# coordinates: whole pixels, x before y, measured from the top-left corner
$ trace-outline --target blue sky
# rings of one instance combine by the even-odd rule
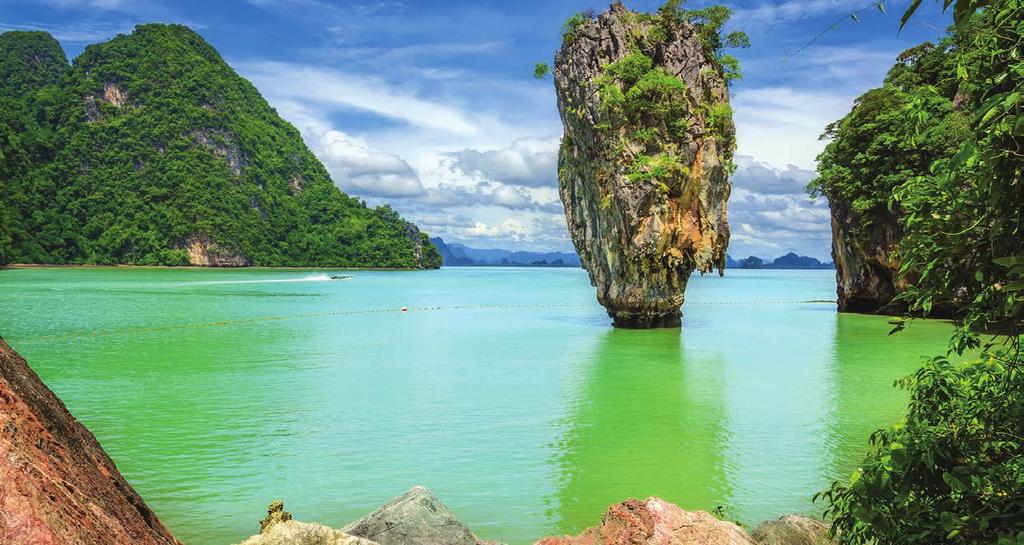
[[[387,202],[434,235],[473,246],[549,250],[571,250],[556,189],[555,161],[561,129],[551,80],[533,80],[532,67],[537,61],[549,61],[560,43],[560,24],[576,11],[607,9],[607,1],[439,1],[391,0],[336,2],[321,0],[0,0],[0,29],[43,29],[59,39],[71,58],[88,44],[106,40],[143,22],[175,22],[189,25],[212,43],[238,72],[252,81],[285,118],[295,124],[341,188],[374,204]],[[900,33],[897,25],[907,0],[887,1],[888,15],[873,9],[862,11],[859,24],[844,15],[872,4],[871,0],[738,0],[721,2],[736,10],[730,27],[747,31],[753,47],[737,52],[745,77],[731,88],[738,133],[738,164],[728,215],[733,234],[729,254],[773,257],[791,251],[826,259],[831,252],[827,203],[808,200],[801,188],[813,176],[814,158],[825,144],[817,139],[826,124],[846,113],[857,95],[878,84],[900,50],[940,36],[949,19],[935,3],[925,2],[923,11]],[[792,53],[841,18],[839,25],[797,56]],[[654,10],[660,1],[626,1],[632,9]],[[690,0],[688,7],[701,7],[713,2]]]

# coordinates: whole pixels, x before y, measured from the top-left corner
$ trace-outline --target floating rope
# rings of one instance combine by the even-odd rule
[[[441,306],[390,307],[386,308],[319,312],[279,316],[268,316],[206,322],[199,322],[102,330],[82,331],[31,337],[8,339],[13,343],[36,343],[80,340],[98,337],[165,332],[179,330],[252,324],[262,322],[296,320],[301,319],[376,314],[462,310],[497,310],[520,309],[569,308],[600,308],[598,304],[496,304]],[[694,302],[686,303],[685,306],[728,305],[818,304],[835,304],[836,300],[778,300],[776,301],[740,301]]]

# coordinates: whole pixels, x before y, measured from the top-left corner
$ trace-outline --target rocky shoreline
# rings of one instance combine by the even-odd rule
[[[0,337],[0,544],[43,545],[181,545],[120,473],[89,430],[74,418],[57,396],[45,386],[23,358]],[[610,506],[598,524],[575,536],[549,536],[536,541],[537,545],[803,545],[829,543],[825,524],[792,514],[761,525],[752,533],[703,511],[689,512],[654,496],[645,500],[632,499]],[[260,532],[239,545],[501,545],[478,537],[428,489],[417,486],[362,518],[339,529],[293,520],[281,502],[273,502],[259,525]]]
[[[598,524],[575,536],[548,536],[536,541],[535,545],[815,545],[831,543],[826,525],[819,521],[797,515],[786,515],[776,520],[762,523],[751,534],[735,523],[719,519],[704,511],[690,512],[655,496],[645,500],[631,499],[609,506]],[[271,502],[267,516],[260,522],[261,532],[237,545],[502,545],[478,537],[446,506],[427,488],[416,486],[403,495],[391,500],[372,513],[338,530],[323,525],[293,520],[280,501]]]

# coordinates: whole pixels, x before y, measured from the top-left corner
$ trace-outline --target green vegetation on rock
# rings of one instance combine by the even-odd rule
[[[938,304],[953,308],[958,322],[947,354],[929,359],[917,373],[899,383],[910,392],[909,412],[901,424],[874,433],[870,455],[848,481],[839,481],[823,494],[836,538],[843,544],[987,544],[1014,545],[1024,543],[1024,373],[1021,343],[1024,332],[1024,215],[1024,115],[1021,98],[1024,93],[1024,63],[1019,52],[1024,36],[1024,5],[1018,0],[952,0],[955,27],[951,37],[951,63],[941,58],[902,67],[900,76],[915,84],[928,81],[932,68],[943,75],[938,86],[904,102],[905,121],[887,119],[906,143],[910,138],[928,143],[930,130],[942,135],[953,111],[963,108],[968,117],[962,139],[940,143],[945,147],[923,170],[911,163],[904,179],[890,193],[902,210],[901,274],[908,285],[901,296],[915,310],[926,314]],[[943,101],[953,86],[957,89],[951,105]],[[917,0],[905,14],[904,24],[921,2]],[[843,178],[839,188],[857,181]],[[949,80],[944,96],[940,82]],[[889,197],[882,186],[878,197]],[[883,106],[897,102],[871,101]],[[865,183],[889,183],[868,179]]]
[[[696,96],[690,93],[685,82],[667,71],[664,66],[655,66],[653,58],[664,44],[667,37],[679,32],[681,23],[696,31],[708,57],[714,60],[715,68],[700,73],[700,78],[730,80],[740,76],[737,58],[721,53],[724,48],[749,46],[749,40],[743,32],[733,32],[724,37],[721,33],[732,12],[724,6],[714,6],[697,10],[683,10],[678,1],[668,1],[654,13],[629,12],[624,16],[629,22],[629,54],[604,66],[594,81],[603,115],[595,127],[608,133],[606,137],[620,139],[616,149],[623,150],[637,145],[642,150],[667,145],[678,149],[685,145],[694,122],[698,119],[706,119],[705,129],[708,135],[719,139],[729,151],[735,146],[735,134],[730,106],[709,96]],[[678,186],[678,176],[690,176],[689,168],[683,168],[676,157],[669,158],[670,154],[654,159],[641,154],[631,164],[629,177],[630,181],[649,181],[669,186]],[[565,23],[573,31],[564,38],[571,41],[578,26],[593,17],[583,14]],[[731,152],[727,158],[731,166]]]
[[[337,189],[323,166],[304,144],[298,131],[277,114],[250,83],[236,74],[203,38],[184,26],[150,24],[102,44],[88,46],[69,68],[57,43],[44,33],[6,33],[0,37],[0,74],[14,74],[0,90],[0,100],[18,108],[4,108],[0,135],[5,135],[0,166],[5,192],[0,255],[10,262],[173,265],[196,263],[274,266],[363,266],[411,268],[440,266],[440,256],[425,235],[387,206],[371,209]]]
[[[893,190],[912,178],[926,174],[933,160],[953,154],[966,135],[967,112],[955,109],[954,104],[959,87],[955,77],[956,56],[952,37],[937,44],[926,43],[907,50],[898,56],[896,65],[889,71],[882,87],[870,90],[858,98],[849,114],[828,126],[823,137],[831,140],[818,159],[818,177],[807,186],[811,195],[827,197],[832,204],[848,207],[854,216],[853,239],[864,247],[870,244],[877,220],[895,221],[899,209],[889,210]],[[927,116],[927,122],[920,123],[921,115]]]

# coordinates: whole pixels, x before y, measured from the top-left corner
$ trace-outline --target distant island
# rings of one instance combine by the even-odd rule
[[[815,258],[807,256],[803,256],[790,252],[773,260],[763,259],[755,256],[751,256],[737,261],[727,254],[727,268],[750,269],[835,269],[835,265],[832,261],[822,262]]]
[[[469,247],[459,243],[447,243],[440,237],[430,239],[441,255],[443,266],[503,266],[526,267],[580,267],[580,258],[575,252],[551,252],[517,251],[498,249],[482,249]]]
[[[439,237],[429,239],[440,253],[443,266],[497,266],[520,267],[581,267],[580,257],[574,252],[517,251],[493,248],[489,249],[476,248],[453,242],[447,242]],[[813,257],[805,256],[790,252],[775,259],[765,259],[753,256],[738,260],[726,255],[726,267],[732,269],[834,269],[834,262],[823,262]]]

